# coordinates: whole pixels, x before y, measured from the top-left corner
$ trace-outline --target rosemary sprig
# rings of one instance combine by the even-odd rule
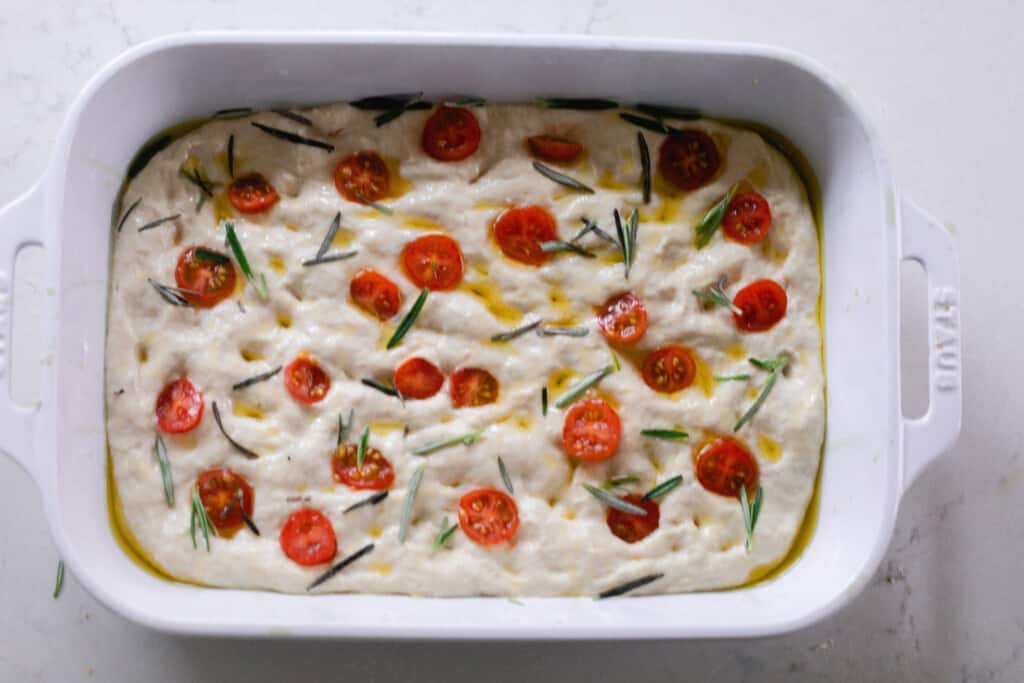
[[[423,308],[430,290],[424,287],[418,297],[409,311],[403,318],[396,330],[385,347],[389,350],[398,345],[411,328],[415,322]]]
[[[625,279],[628,279],[634,261],[638,229],[639,213],[635,208],[629,217],[628,222],[624,227],[618,208],[613,211],[619,243],[623,254],[623,259],[625,271]]]
[[[638,483],[640,480],[638,476],[631,474],[611,478],[602,484],[602,488],[607,489],[616,488],[620,488],[633,483]]]
[[[469,446],[473,444],[479,439],[483,432],[480,430],[458,436],[429,442],[412,450],[412,455],[426,455],[453,446],[461,444]]]
[[[579,218],[583,222],[584,226],[569,242],[576,243],[588,234],[592,232],[603,240],[611,244],[618,246],[617,240],[601,228],[596,223],[585,217]]]
[[[751,378],[750,374],[742,373],[744,374],[724,375],[714,375],[713,379],[718,382],[737,381],[745,381]]]
[[[212,408],[216,424],[224,437],[232,446],[246,457],[250,459],[260,458],[258,454],[252,450],[245,447],[232,438],[226,431],[223,425],[219,409],[216,401],[212,401]]]
[[[333,153],[336,147],[332,144],[309,138],[287,131],[255,122],[250,122],[252,126],[274,137],[294,143],[314,147]]]
[[[682,483],[683,479],[682,475],[677,475],[655,486],[646,493],[641,499],[645,501],[652,501],[662,497]]]
[[[353,189],[349,189],[349,192],[361,203],[372,208],[381,213],[387,215],[393,215],[394,211],[390,208],[386,206],[369,199]]]
[[[234,108],[228,108],[219,110],[213,113],[212,118],[231,118],[243,116],[254,112],[254,110],[250,107],[236,107]]]
[[[559,252],[565,252],[572,253],[590,259],[596,258],[596,254],[586,250],[572,242],[567,242],[559,240],[544,241],[540,245],[540,250],[546,253]]]
[[[138,207],[142,200],[141,196],[127,208],[117,225],[116,232],[120,233],[124,225],[128,218],[134,211]]]
[[[569,405],[582,395],[587,391],[601,382],[607,376],[618,370],[618,360],[613,356],[614,362],[587,375],[565,392],[555,403],[556,408],[562,409]]]
[[[200,247],[196,247],[193,253],[194,257],[200,260],[215,264],[226,264],[230,262],[230,259],[226,256],[217,252]]]
[[[317,587],[332,578],[345,568],[357,560],[371,552],[375,546],[372,542],[364,546],[359,550],[346,557],[334,565],[307,586],[307,592]]]
[[[650,154],[648,145],[642,131],[637,131],[637,137],[642,175],[641,181],[642,195],[644,204],[650,203],[651,197],[651,188],[652,180]]]
[[[169,507],[173,507],[175,500],[173,479],[171,475],[169,459],[168,460],[166,446],[159,432],[155,438],[154,449],[160,470],[166,500]]]
[[[603,599],[620,596],[631,591],[651,583],[659,579],[663,578],[664,574],[660,573],[656,573],[626,582],[620,585],[604,591],[598,594],[597,599]]]
[[[402,398],[397,389],[392,384],[388,384],[369,378],[363,378],[359,381],[364,385],[374,389],[386,395],[398,398]]]
[[[723,198],[710,208],[695,228],[695,245],[698,250],[702,249],[708,244],[720,225],[725,215],[726,209],[739,188],[739,183],[734,183]]]
[[[721,275],[716,283],[709,285],[704,290],[692,290],[692,292],[701,302],[705,302],[723,307],[738,315],[742,315],[742,311],[734,304],[725,291],[727,280],[726,275]]]
[[[348,250],[350,251],[339,252],[309,259],[302,262],[302,266],[307,267],[325,264],[348,259],[358,255],[358,250]]]
[[[415,498],[421,483],[426,465],[420,465],[412,474],[404,501],[400,521],[400,526],[398,535],[400,544],[405,542],[410,524]]]
[[[642,429],[640,433],[643,436],[657,439],[673,441],[686,439],[689,436],[687,432],[683,431],[668,429],[661,429],[654,428],[650,429]]]
[[[358,443],[356,461],[357,471],[361,471],[364,462],[368,447],[369,430],[369,426],[365,426]]]
[[[241,488],[239,488],[233,501],[221,510],[220,519],[225,519],[227,515],[233,507],[237,505],[241,516],[246,525],[256,536],[260,536],[260,532],[252,519],[245,510],[243,492]]]
[[[447,516],[443,516],[441,523],[440,530],[433,543],[433,548],[435,551],[441,548],[445,543],[453,534],[458,529],[458,524],[448,525],[448,520]]]
[[[213,194],[213,183],[209,179],[204,177],[200,164],[194,157],[190,156],[181,166],[179,170],[182,176],[197,188],[202,195],[212,198]]]
[[[280,108],[276,108],[271,110],[273,112],[284,118],[303,125],[312,126],[313,122],[308,118],[302,115],[287,109]]]
[[[655,117],[682,120],[688,121],[702,119],[702,113],[695,109],[684,107],[676,107],[646,103],[637,103],[634,107],[636,110]]]
[[[783,371],[792,358],[788,354],[784,353],[772,359],[767,360],[749,359],[750,363],[759,369],[768,370],[770,374],[759,395],[744,414],[739,418],[734,427],[734,432],[738,431],[754,416],[769,394]]]
[[[533,161],[532,166],[537,172],[554,182],[576,191],[588,194],[593,194],[594,190],[583,183],[567,175],[561,173],[545,165],[538,161]]]
[[[493,335],[489,338],[493,342],[500,342],[509,341],[514,339],[536,329],[545,322],[542,318],[536,320],[509,331]]]
[[[58,560],[56,579],[54,589],[52,595],[53,599],[57,599],[62,591],[65,575],[65,566],[63,560]]]
[[[186,307],[191,306],[191,303],[186,299],[184,295],[189,294],[199,294],[192,290],[188,290],[159,283],[148,277],[147,281],[164,300],[175,306]]]
[[[372,506],[376,505],[388,497],[389,493],[386,489],[375,493],[367,498],[357,502],[349,506],[342,511],[342,515],[366,506]]]
[[[415,98],[411,98],[393,108],[374,117],[374,123],[378,128],[399,117],[407,111],[417,109],[429,109],[431,104]]]
[[[514,486],[509,472],[501,456],[497,456],[497,463],[501,477],[506,488],[510,494],[514,494]]]
[[[338,429],[336,446],[340,446],[347,438],[352,426],[354,422],[354,408],[350,408],[347,424],[344,420],[341,414],[338,415]]]
[[[541,388],[541,406],[542,416],[546,416],[548,412],[548,390],[546,386]]]
[[[259,297],[265,301],[269,299],[269,293],[264,274],[260,272],[258,280],[253,272],[235,232],[233,222],[225,222],[226,238],[229,245],[243,273]]]
[[[741,505],[746,533],[746,539],[745,548],[748,553],[751,548],[753,534],[759,515],[763,498],[763,490],[761,486],[758,486],[753,503],[748,503],[748,497],[745,484],[739,487],[739,500]]]
[[[606,505],[626,513],[642,516],[647,516],[647,511],[643,508],[622,499],[606,490],[583,482],[583,487],[596,498]]]
[[[194,485],[191,491],[191,509],[189,530],[192,543],[194,549],[198,549],[195,533],[197,525],[202,534],[207,552],[211,551],[209,539],[211,533],[216,534],[216,529],[211,522],[199,495],[198,488]]]
[[[659,133],[666,134],[678,133],[679,131],[669,126],[657,119],[640,116],[627,112],[620,112],[619,115],[621,119],[636,126]]]
[[[483,98],[475,96],[464,96],[452,101],[445,102],[446,106],[473,108],[483,106],[486,104],[486,100]]]
[[[365,97],[348,103],[357,109],[381,111],[393,109],[401,106],[411,101],[422,97],[423,92],[411,93],[395,94]]]
[[[181,213],[177,213],[151,221],[138,228],[138,232],[144,232],[160,226],[177,219],[181,217]]]
[[[228,140],[226,150],[227,168],[229,173],[229,177],[234,178],[234,146],[235,138],[234,134],[230,134]]]
[[[259,374],[232,385],[232,390],[236,391],[270,379],[276,375],[282,370],[282,366],[277,367],[264,373]]]
[[[537,331],[538,336],[561,336],[574,337],[578,338],[587,336],[590,328],[581,327],[541,326]]]
[[[604,98],[577,98],[554,97],[550,98],[536,98],[537,104],[545,107],[557,109],[566,109],[586,111],[590,111],[614,109],[620,107],[619,103],[613,100]]]

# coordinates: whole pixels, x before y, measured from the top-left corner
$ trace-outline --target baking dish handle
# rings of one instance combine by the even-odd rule
[[[927,274],[928,308],[928,360],[929,408],[923,416],[913,419],[903,418],[902,430],[903,450],[903,488],[907,489],[929,463],[951,447],[959,436],[962,416],[962,386],[960,320],[960,277],[958,260],[952,236],[940,223],[905,197],[902,202],[901,231],[901,260],[913,260],[921,264]]]
[[[32,466],[37,405],[28,406],[17,403],[11,396],[11,373],[13,322],[13,283],[15,259],[20,249],[29,245],[42,245],[40,229],[40,217],[42,210],[42,184],[38,183],[10,204],[0,207],[0,448],[22,466],[31,477],[35,478]]]

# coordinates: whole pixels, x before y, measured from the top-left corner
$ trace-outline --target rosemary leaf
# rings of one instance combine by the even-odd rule
[[[213,118],[230,118],[243,116],[252,113],[254,110],[250,107],[238,107],[234,108],[220,109],[212,114]]]
[[[333,153],[335,148],[333,144],[308,138],[294,133],[255,122],[250,122],[252,126],[274,137],[294,143],[314,147]]]
[[[232,386],[232,390],[236,391],[270,379],[280,372],[283,366],[279,366],[271,370],[240,381]]]
[[[756,492],[754,500],[752,505],[748,503],[748,498],[746,486],[740,486],[739,491],[739,498],[741,506],[746,533],[746,539],[745,548],[748,553],[751,549],[752,539],[760,511],[763,498],[763,490],[760,485]]]
[[[400,521],[400,526],[398,535],[400,543],[404,543],[408,534],[415,498],[422,480],[425,468],[425,465],[421,465],[412,473],[404,501]]]
[[[643,508],[622,499],[606,490],[583,482],[584,488],[600,501],[606,505],[626,513],[641,516],[647,516],[647,511]]]
[[[367,451],[369,434],[369,426],[365,426],[358,443],[356,462],[357,472],[361,472]]]
[[[561,173],[545,165],[538,161],[533,161],[532,166],[536,171],[554,182],[576,191],[588,194],[593,194],[594,190],[583,183],[567,175]]]
[[[536,101],[539,105],[556,109],[566,109],[586,111],[590,111],[614,109],[620,107],[619,103],[611,99],[599,98],[576,98],[555,97],[551,98],[538,98]]]
[[[269,294],[264,275],[260,273],[258,280],[252,270],[235,232],[233,222],[225,222],[226,238],[235,258],[247,279],[261,299],[265,301],[269,299]]]
[[[637,483],[640,481],[638,476],[630,474],[611,478],[602,485],[602,488],[608,489],[611,488],[620,488],[628,484]]]
[[[120,233],[124,225],[128,218],[134,211],[138,207],[142,200],[140,196],[136,201],[132,203],[124,213],[121,218],[117,225],[116,232]]]
[[[745,381],[751,378],[751,374],[736,374],[732,375],[714,375],[713,379],[718,382],[737,381]]]
[[[581,381],[574,385],[563,394],[555,403],[556,408],[562,409],[569,405],[591,388],[595,386],[606,377],[616,371],[617,369],[615,364],[611,364],[585,376]]]
[[[484,98],[473,96],[463,96],[453,101],[447,102],[445,104],[452,107],[458,107],[473,108],[483,106],[487,103]]]
[[[618,246],[616,239],[610,235],[596,224],[585,217],[581,217],[584,227],[569,241],[575,243],[591,232],[595,234],[603,240],[611,244]]]
[[[177,219],[181,217],[180,213],[160,218],[149,222],[138,228],[138,232],[144,232],[160,226]]]
[[[170,464],[167,455],[167,450],[162,436],[158,433],[155,438],[154,450],[160,470],[166,500],[169,508],[173,507],[175,501],[173,480],[170,470]]]
[[[546,386],[542,387],[541,394],[541,405],[542,415],[546,416],[548,412],[548,390]]]
[[[637,137],[642,175],[641,181],[642,195],[644,204],[650,203],[652,182],[651,165],[649,148],[645,138],[642,132],[638,130]]]
[[[359,550],[341,560],[313,581],[306,589],[308,592],[332,578],[345,568],[357,560],[371,552],[375,546],[372,542],[364,546]]]
[[[65,566],[63,560],[58,560],[56,579],[54,589],[52,595],[53,599],[57,599],[61,593],[64,581],[65,573]]]
[[[501,456],[497,456],[497,463],[501,477],[506,488],[510,494],[514,494],[514,486],[506,466]]]
[[[777,381],[779,376],[790,361],[790,356],[786,354],[781,354],[775,358],[768,361],[759,361],[755,359],[750,359],[751,363],[757,367],[764,369],[770,369],[770,374],[759,395],[744,414],[739,418],[734,427],[734,432],[738,431],[754,416],[769,394]]]
[[[652,501],[662,497],[682,483],[683,479],[682,475],[677,475],[657,485],[647,492],[641,499],[645,501]]]
[[[191,305],[189,301],[182,294],[195,294],[196,292],[166,285],[157,282],[150,278],[146,278],[149,283],[163,299],[174,306],[187,307]]]
[[[199,495],[198,489],[195,485],[191,491],[192,512],[190,526],[190,532],[192,536],[193,547],[197,548],[194,531],[197,522],[203,537],[207,553],[211,550],[209,538],[211,532],[216,536],[216,531],[209,518]]]
[[[630,216],[626,225],[623,225],[621,215],[617,208],[613,212],[619,243],[622,250],[625,273],[625,279],[628,279],[633,264],[638,227],[639,216],[638,212],[635,208]]]
[[[514,329],[507,332],[496,334],[490,337],[491,342],[500,342],[509,341],[514,339],[536,329],[544,323],[543,319],[539,319]]]
[[[193,256],[198,260],[204,261],[215,264],[226,264],[230,262],[230,259],[226,256],[218,252],[206,249],[202,247],[196,247],[193,252]]]
[[[387,395],[395,397],[400,397],[399,393],[395,387],[369,378],[364,378],[360,380],[363,385],[367,386]]]
[[[271,110],[273,112],[284,118],[303,125],[312,126],[313,122],[308,118],[302,115],[287,109],[276,108]]]
[[[637,103],[634,107],[636,110],[655,117],[682,120],[688,121],[701,119],[702,115],[698,110],[692,108],[667,106],[647,103]]]
[[[567,242],[559,240],[544,241],[540,245],[541,251],[546,253],[557,252],[569,252],[592,260],[596,255],[571,242]]]
[[[389,350],[397,346],[412,327],[423,308],[429,292],[428,288],[423,288],[415,302],[409,311],[404,317],[396,330],[385,347]]]
[[[688,433],[684,431],[665,429],[642,429],[640,433],[646,437],[672,441],[681,440],[688,438]]]
[[[665,134],[669,134],[674,130],[661,121],[656,119],[640,116],[627,112],[619,112],[620,118],[627,122],[642,128],[655,132]]]
[[[227,167],[229,173],[229,177],[234,178],[234,146],[235,138],[234,134],[230,134],[228,139],[226,151]]]
[[[233,507],[237,505],[243,521],[256,537],[261,535],[259,530],[250,516],[245,510],[244,505],[243,490],[239,488],[233,501],[223,509],[220,515],[221,519],[224,519]]]
[[[386,215],[393,215],[393,210],[386,206],[373,201],[365,197],[353,189],[349,189],[349,192],[360,202]]]
[[[216,424],[223,435],[232,446],[246,457],[250,459],[260,458],[258,454],[242,445],[232,438],[226,431],[223,425],[219,409],[216,401],[212,401],[212,408]]]
[[[386,489],[375,493],[367,498],[357,502],[344,509],[341,514],[343,514],[368,506],[372,506],[376,505],[388,497],[389,493]]]
[[[389,110],[400,106],[411,100],[421,98],[424,92],[419,92],[408,94],[395,94],[365,97],[348,103],[357,109],[370,110]]]
[[[450,447],[461,444],[466,445],[472,445],[479,439],[482,434],[482,430],[454,437],[433,441],[416,448],[410,452],[414,455],[426,455]]]
[[[448,525],[448,519],[446,516],[442,518],[441,525],[439,532],[433,543],[433,548],[435,551],[441,548],[445,543],[458,528],[457,524]]]
[[[722,275],[715,284],[709,285],[703,290],[692,290],[692,292],[700,301],[726,308],[737,315],[741,315],[742,311],[734,304],[725,291],[727,280],[725,275]]]
[[[396,107],[380,114],[374,117],[374,123],[378,128],[383,126],[393,120],[399,117],[407,111],[414,108],[420,109],[425,108],[429,108],[429,104],[417,99],[410,99]],[[426,104],[426,107],[415,105]]]
[[[349,259],[357,255],[359,250],[348,250],[350,251],[338,252],[334,254],[329,254],[311,259],[302,262],[302,266],[307,267],[325,264]]]
[[[660,573],[655,573],[633,580],[607,590],[600,592],[596,599],[603,599],[620,596],[631,591],[651,583],[659,579],[663,578],[664,574]]]
[[[725,215],[726,209],[739,188],[739,183],[734,183],[723,198],[710,208],[695,228],[695,245],[698,250],[702,249],[708,244],[720,225]]]
[[[342,415],[339,412],[338,419],[338,429],[336,446],[340,447],[340,446],[347,438],[354,421],[354,408],[350,408],[347,424],[343,419]]]
[[[544,326],[537,330],[538,335],[543,336],[552,336],[583,337],[589,335],[589,328],[583,327],[550,327]]]

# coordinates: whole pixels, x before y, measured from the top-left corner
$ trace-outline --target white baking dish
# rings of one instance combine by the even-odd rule
[[[961,404],[958,323],[958,269],[951,239],[937,223],[897,193],[873,133],[843,86],[812,63],[792,53],[757,46],[598,38],[383,34],[197,34],[160,39],[129,51],[93,79],[71,109],[45,176],[26,194],[0,212],[0,285],[3,316],[10,316],[10,272],[18,246],[39,242],[46,248],[47,282],[58,294],[49,301],[41,404],[31,409],[14,405],[7,391],[0,391],[0,447],[15,457],[39,485],[53,535],[70,570],[97,598],[134,621],[176,632],[229,635],[419,638],[636,638],[757,636],[797,629],[839,609],[869,581],[890,539],[900,496],[926,463],[951,445],[959,432]],[[108,521],[105,472],[103,365],[111,207],[130,158],[144,140],[171,124],[229,107],[313,103],[419,89],[430,95],[474,94],[497,100],[524,100],[540,95],[599,96],[693,106],[715,115],[756,121],[781,131],[804,152],[818,175],[822,192],[828,422],[820,489],[820,517],[812,540],[800,558],[778,577],[741,590],[595,601],[587,598],[525,599],[521,607],[498,598],[438,599],[366,595],[303,596],[202,588],[159,580],[134,564],[116,544]],[[929,274],[929,340],[930,410],[921,420],[905,420],[900,412],[898,263],[903,259],[920,260]]]

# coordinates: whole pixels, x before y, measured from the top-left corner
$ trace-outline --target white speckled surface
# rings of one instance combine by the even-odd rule
[[[508,681],[527,679],[677,680],[690,676],[721,681],[1020,681],[1024,675],[1024,595],[1017,582],[1024,518],[1024,432],[1014,395],[1024,377],[1018,361],[1022,304],[1004,295],[1021,282],[1017,251],[1024,244],[1018,224],[1006,218],[1007,199],[1019,194],[1019,152],[1024,146],[1020,122],[1024,101],[1017,68],[1024,58],[1024,46],[1017,35],[1024,8],[1007,0],[953,3],[865,1],[827,8],[808,0],[769,3],[551,2],[528,0],[502,10],[481,2],[323,3],[310,0],[184,0],[176,3],[118,0],[85,4],[50,0],[6,0],[0,18],[0,100],[5,116],[0,135],[0,203],[14,198],[42,172],[64,112],[87,78],[125,47],[167,32],[205,28],[345,28],[542,31],[770,41],[797,49],[824,63],[857,92],[880,131],[901,187],[948,224],[957,236],[963,272],[966,395],[963,437],[954,451],[926,472],[905,496],[891,549],[874,582],[849,607],[829,621],[790,636],[749,642],[589,644],[336,644],[199,640],[163,636],[132,625],[99,606],[69,576],[59,601],[49,599],[56,557],[43,521],[37,492],[13,462],[0,457],[0,549],[0,681],[163,681],[320,679],[408,680],[428,670],[433,678]]]

